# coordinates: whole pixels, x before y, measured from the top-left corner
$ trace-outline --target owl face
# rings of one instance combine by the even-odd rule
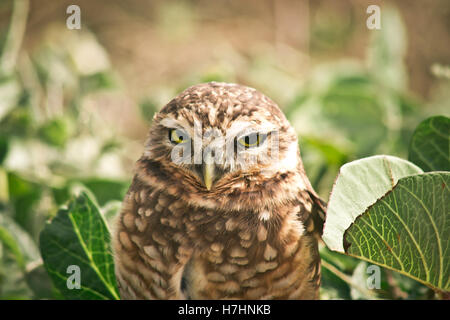
[[[205,199],[210,198],[221,199],[232,194],[243,193],[258,195],[265,188],[276,181],[286,179],[297,171],[301,161],[300,159],[296,134],[276,104],[268,98],[254,89],[234,84],[217,83],[213,82],[194,86],[187,89],[171,101],[155,116],[142,159],[150,166],[156,166],[165,180],[173,183],[175,189],[183,188],[191,194],[201,195]]]

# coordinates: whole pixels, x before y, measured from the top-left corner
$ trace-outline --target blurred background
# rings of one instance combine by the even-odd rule
[[[51,218],[77,188],[86,187],[95,195],[105,217],[110,220],[117,213],[132,176],[133,163],[139,158],[153,114],[188,86],[207,81],[235,82],[256,88],[276,101],[296,128],[307,173],[316,190],[326,201],[339,168],[348,161],[376,154],[389,154],[405,158],[412,130],[429,115],[450,115],[450,4],[448,0],[422,1],[364,1],[300,0],[136,1],[97,0],[93,1],[0,0],[0,299],[42,299],[59,297],[43,269],[38,248],[38,237],[46,220]],[[378,290],[366,290],[367,263],[321,249],[321,253],[327,267],[323,267],[322,299],[426,299],[435,297],[429,289],[391,271],[382,270],[382,287]],[[68,30],[66,7],[75,3],[81,8],[81,30]],[[368,5],[381,7],[381,30],[369,30],[366,25]]]

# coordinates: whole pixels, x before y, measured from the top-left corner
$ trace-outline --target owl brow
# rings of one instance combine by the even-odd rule
[[[166,118],[167,119],[162,119],[160,122],[161,125],[168,129],[180,129],[184,131],[191,136],[192,136],[193,133],[191,127],[187,127],[182,124],[174,119]]]
[[[234,135],[231,135],[231,137],[238,139],[246,136],[252,134],[261,134],[267,136],[277,131],[276,129],[272,128],[271,128],[250,127],[241,131]]]
[[[244,122],[237,122],[231,126],[226,132],[226,136],[229,137],[241,137],[252,133],[256,133],[269,134],[269,132],[273,131],[276,129],[274,125],[270,123],[268,123],[256,125],[254,123]]]

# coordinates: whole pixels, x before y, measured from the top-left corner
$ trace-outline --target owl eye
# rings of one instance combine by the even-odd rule
[[[256,133],[252,133],[250,134],[242,137],[238,139],[239,144],[240,144],[246,148],[246,149],[258,146],[262,144],[265,140],[267,136],[267,134]]]
[[[188,141],[189,140],[189,136],[187,133],[180,129],[170,129],[169,132],[169,139],[172,143],[177,144],[184,143]]]

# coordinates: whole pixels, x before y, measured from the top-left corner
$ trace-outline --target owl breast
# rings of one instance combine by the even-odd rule
[[[136,177],[124,202],[123,211],[118,225],[116,246],[116,267],[122,298],[139,299],[165,299],[176,298],[203,299],[310,299],[317,298],[320,274],[317,241],[307,231],[308,220],[301,222],[302,212],[307,208],[300,202],[264,211],[238,210],[232,211],[216,210],[192,206],[163,190],[150,187]]]

